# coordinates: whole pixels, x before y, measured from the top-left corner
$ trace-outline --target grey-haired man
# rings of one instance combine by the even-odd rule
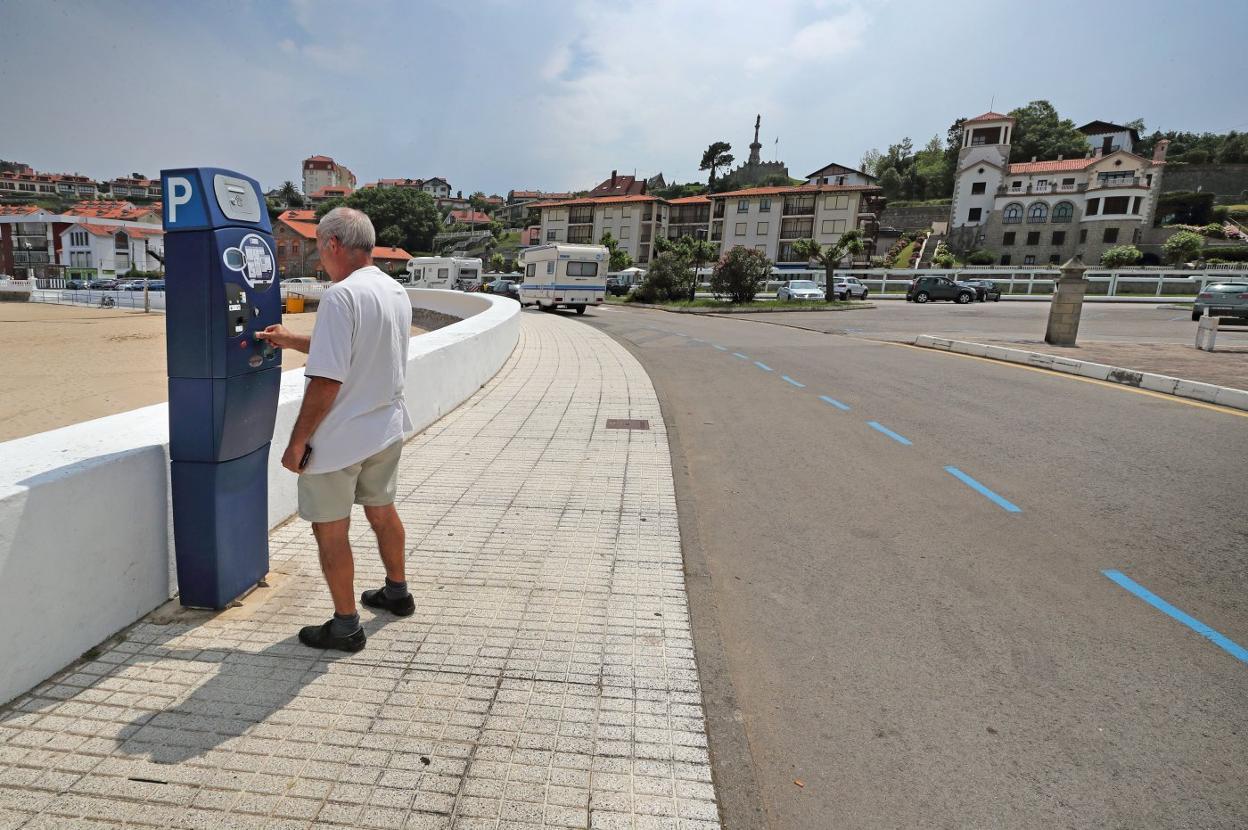
[[[299,515],[312,523],[322,567],[334,604],[334,616],[323,625],[303,627],[298,638],[312,648],[360,651],[367,641],[355,605],[353,558],[348,536],[352,504],[361,504],[377,539],[386,574],[384,587],[362,593],[363,604],[404,616],[414,613],[414,602],[405,583],[405,530],[394,506],[398,466],[404,435],[413,428],[403,399],[412,308],[403,287],[371,263],[376,236],[370,219],[360,211],[342,207],[330,211],[317,226],[317,246],[322,266],[333,282],[321,299],[312,336],[299,336],[276,324],[259,335],[278,346],[308,353],[305,395],[281,464],[298,475]]]

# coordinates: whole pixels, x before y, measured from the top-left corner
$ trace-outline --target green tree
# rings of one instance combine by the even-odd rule
[[[1180,264],[1193,259],[1200,253],[1205,240],[1199,234],[1189,231],[1181,230],[1171,235],[1163,245],[1163,254],[1168,261],[1174,264]]]
[[[727,295],[733,303],[747,303],[753,301],[761,287],[771,275],[772,263],[762,251],[737,245],[721,257],[714,269],[711,279],[711,288],[716,295]]]
[[[870,149],[864,153],[860,160],[860,170],[870,175],[879,176],[879,166],[882,159],[882,154],[876,149]]]
[[[500,273],[503,271],[506,264],[506,260],[502,253],[494,252],[489,259],[489,270],[495,273]]]
[[[1067,158],[1084,156],[1088,149],[1087,138],[1077,130],[1072,120],[1061,118],[1053,106],[1046,100],[1036,100],[1009,113],[1016,121],[1011,140],[1011,162],[1028,162],[1034,157],[1043,160],[1052,160],[1061,155]]]
[[[709,145],[702,158],[699,169],[709,172],[708,184],[713,185],[717,177],[718,170],[731,165],[734,159],[730,152],[731,146],[728,142],[718,141]]]
[[[866,249],[864,237],[860,229],[849,229],[841,235],[834,244],[825,247],[813,239],[801,239],[794,243],[795,253],[823,266],[825,271],[825,299],[828,303],[835,299],[834,288],[835,284],[834,271],[846,255],[856,257],[862,255]]]
[[[377,234],[377,240],[379,244],[390,247],[401,247],[404,240],[404,235],[402,229],[396,225],[390,225]]]
[[[1129,267],[1138,263],[1142,256],[1142,252],[1133,245],[1128,244],[1113,247],[1106,250],[1101,256],[1100,263],[1104,267],[1116,268]]]
[[[369,188],[356,191],[344,200],[335,199],[329,200],[318,207],[317,214],[318,220],[336,206],[343,205],[361,210],[369,216],[375,228],[388,229],[393,226],[401,232],[398,246],[410,251],[431,251],[433,237],[442,230],[439,213],[430,194],[406,188]]]
[[[899,197],[902,189],[902,182],[901,177],[894,168],[889,167],[883,171],[879,183],[883,190],[884,196],[889,199],[895,199]]]
[[[608,272],[617,272],[632,266],[632,257],[628,252],[619,248],[619,241],[607,230],[600,239],[599,243],[608,249],[609,255]]]
[[[279,198],[287,205],[292,208],[301,208],[304,204],[304,198],[292,181],[287,180],[280,187],[278,193]]]
[[[630,298],[641,302],[654,303],[668,302],[682,297],[682,284],[687,273],[687,264],[683,258],[673,250],[668,250],[659,253],[651,262],[646,272],[646,277]]]

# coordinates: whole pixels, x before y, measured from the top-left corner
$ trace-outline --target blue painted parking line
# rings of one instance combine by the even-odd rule
[[[713,347],[718,350],[723,351],[728,351],[727,347],[717,344],[712,344]]]
[[[1022,512],[1020,508],[983,485],[957,468],[948,465],[945,470],[958,479],[1008,512]]]
[[[772,372],[773,370],[772,368],[758,361],[754,361],[755,365],[767,372]]]
[[[800,388],[805,388],[805,384],[803,384],[786,375],[782,375],[782,379],[794,386]]]
[[[850,406],[830,397],[825,395],[820,395],[820,399],[843,411],[850,411]]]
[[[1129,592],[1196,632],[1241,661],[1248,663],[1248,650],[1228,638],[1219,632],[1175,607],[1116,570],[1103,570],[1104,575]]]
[[[751,360],[748,356],[734,351],[733,356],[738,358],[746,360]]]
[[[912,445],[911,441],[903,436],[889,429],[876,421],[869,421],[868,426],[902,444],[908,446]]]

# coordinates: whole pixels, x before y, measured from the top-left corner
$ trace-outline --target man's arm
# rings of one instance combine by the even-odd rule
[[[331,408],[341,387],[341,382],[321,377],[311,377],[305,391],[300,411],[292,431],[291,437],[282,460],[282,465],[289,470],[296,473],[302,472],[300,466],[310,438]]]
[[[267,340],[277,347],[291,349],[306,354],[310,351],[311,335],[297,335],[279,324],[266,327],[263,331],[256,332],[256,338],[263,340]]]

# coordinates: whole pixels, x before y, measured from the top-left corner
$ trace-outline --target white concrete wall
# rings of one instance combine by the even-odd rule
[[[6,702],[66,666],[87,650],[165,602],[176,590],[169,485],[167,404],[159,404],[0,444],[0,632],[0,703]],[[455,324],[412,339],[407,374],[407,402],[418,432],[469,398],[501,368],[519,339],[519,304],[505,297],[408,288],[413,306],[465,318]],[[301,403],[304,379],[302,369],[284,372],[269,468],[269,526],[274,527],[296,511],[296,476],[280,467],[280,456]]]

